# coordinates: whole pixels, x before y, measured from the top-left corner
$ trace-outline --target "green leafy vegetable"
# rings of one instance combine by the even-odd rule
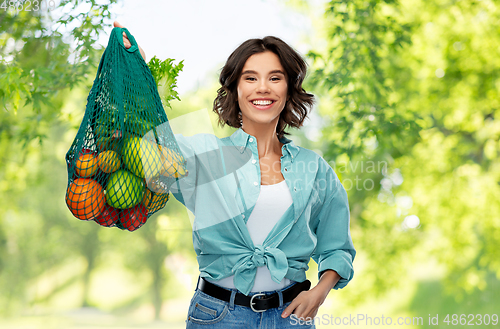
[[[177,91],[175,90],[177,81],[178,74],[183,68],[183,61],[180,61],[177,65],[173,63],[175,61],[169,58],[161,62],[155,55],[148,63],[149,68],[155,80],[163,105],[171,108],[170,101],[174,99],[180,100]]]

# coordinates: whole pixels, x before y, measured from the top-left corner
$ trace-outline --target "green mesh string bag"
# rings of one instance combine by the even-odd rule
[[[124,28],[114,28],[100,62],[94,82],[87,99],[87,104],[84,116],[76,136],[66,155],[68,182],[66,197],[66,203],[72,214],[80,220],[92,220],[104,226],[125,229],[133,231],[142,226],[151,215],[163,208],[169,199],[169,189],[176,179],[187,174],[185,161],[176,142],[160,99],[157,86],[149,68],[141,56],[135,38]],[[132,46],[127,50],[123,43],[123,31],[127,34]]]

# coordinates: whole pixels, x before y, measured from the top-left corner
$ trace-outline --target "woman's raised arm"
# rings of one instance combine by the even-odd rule
[[[131,47],[131,44],[125,32],[123,32],[123,41],[124,45],[127,49]],[[142,48],[138,45],[139,50],[144,60],[145,61],[146,61],[146,57],[145,53]],[[125,28],[119,22],[115,21],[113,24],[114,28],[115,27]]]

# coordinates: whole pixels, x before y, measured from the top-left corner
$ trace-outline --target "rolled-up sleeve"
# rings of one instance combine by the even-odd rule
[[[338,289],[345,287],[352,278],[354,273],[353,268],[353,262],[356,252],[354,248],[350,233],[350,217],[348,200],[346,191],[338,179],[335,174],[336,185],[334,190],[328,194],[326,199],[318,215],[319,223],[316,228],[317,245],[312,257],[318,265],[318,279],[324,271],[330,269],[336,271],[341,278],[333,288]]]

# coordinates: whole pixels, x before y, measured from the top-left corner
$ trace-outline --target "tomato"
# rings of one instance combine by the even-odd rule
[[[96,217],[94,220],[99,224],[103,226],[108,227],[114,226],[119,219],[119,211],[121,210],[112,207],[106,204],[103,211],[100,216]]]
[[[146,222],[147,218],[148,212],[145,206],[142,203],[128,209],[122,210],[120,222],[121,222],[122,226],[130,231],[134,231],[140,227]]]

